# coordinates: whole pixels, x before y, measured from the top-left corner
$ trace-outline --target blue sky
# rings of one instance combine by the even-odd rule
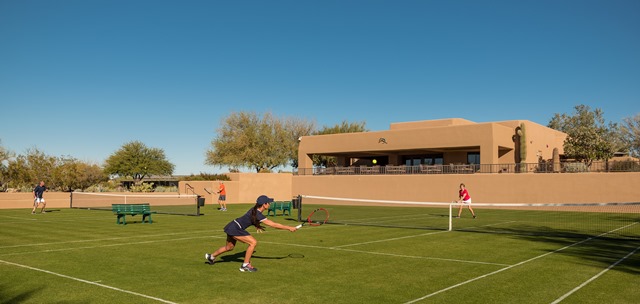
[[[572,113],[578,103],[603,110],[608,121],[619,122],[640,112],[640,1],[592,1],[586,0],[540,1],[358,1],[242,1],[0,0],[0,138],[2,146],[20,154],[33,147],[53,156],[69,155],[78,159],[100,164],[126,142],[138,140],[150,147],[161,148],[176,167],[174,174],[222,173],[227,169],[204,165],[205,154],[223,118],[234,112],[247,111],[314,120],[318,126],[332,126],[342,121],[365,122],[369,130],[387,130],[390,123],[458,117],[478,122],[524,119],[546,125],[554,113]]]

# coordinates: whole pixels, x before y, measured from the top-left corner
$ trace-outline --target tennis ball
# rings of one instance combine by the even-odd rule
[[[376,158],[375,160],[374,158],[372,161],[373,164],[376,164],[377,162]]]

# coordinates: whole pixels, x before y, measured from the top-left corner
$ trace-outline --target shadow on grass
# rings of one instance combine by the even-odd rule
[[[22,292],[18,294],[7,294],[4,287],[0,285],[0,303],[4,304],[15,303],[21,303],[26,302],[34,295],[38,292],[37,289],[33,289],[29,291]]]
[[[523,239],[530,242],[542,242],[552,244],[559,249],[568,246],[572,247],[556,252],[556,254],[571,256],[578,259],[576,263],[580,263],[591,264],[595,263],[604,269],[621,260],[631,253],[635,251],[635,254],[628,257],[614,268],[615,270],[636,275],[640,275],[640,236],[630,230],[604,234],[603,232],[586,232],[567,229],[562,229],[547,227],[521,225],[516,228],[512,227],[508,228],[493,228],[484,230],[460,229],[457,231],[462,231],[478,233],[499,234],[507,234],[514,238]],[[550,250],[547,252],[552,252],[555,250]]]
[[[224,254],[224,253],[216,258],[215,264],[222,263],[232,262],[239,263],[243,263],[246,251],[240,251],[232,254]],[[279,260],[289,258],[304,258],[304,255],[299,253],[291,253],[287,255],[283,256],[265,256],[257,255],[255,251],[251,259],[275,260]],[[208,261],[203,263],[208,264]]]

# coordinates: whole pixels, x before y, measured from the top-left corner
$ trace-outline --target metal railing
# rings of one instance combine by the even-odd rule
[[[416,165],[410,166],[406,165],[368,166],[339,166],[323,168],[322,167],[310,168],[299,168],[293,173],[297,175],[390,175],[413,174],[464,174],[487,173],[575,173],[598,172],[640,172],[640,161],[630,160],[624,161],[594,161],[590,166],[581,162],[559,162],[555,163],[548,161],[542,161],[538,163],[483,164],[460,164],[438,165]]]

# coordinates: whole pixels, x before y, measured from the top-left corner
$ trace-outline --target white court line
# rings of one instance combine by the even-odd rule
[[[106,221],[105,219],[96,217],[84,217],[70,218],[64,217],[66,218],[55,217],[54,219],[50,218],[54,216],[42,216],[42,218],[38,218],[24,219],[21,221],[6,221],[0,222],[0,224],[25,224],[25,221],[34,221],[38,223],[38,224],[42,223],[46,223],[69,222],[90,221]]]
[[[20,217],[6,216],[2,215],[1,217],[15,219],[23,220],[20,222],[23,223],[23,221],[34,221],[38,219],[28,218],[29,219]],[[16,222],[2,222],[5,223],[18,223]]]
[[[628,225],[606,232],[594,237],[588,238],[579,242],[574,243],[558,249],[526,260],[509,266],[487,274],[474,278],[468,280],[448,287],[437,291],[419,298],[406,302],[404,303],[407,304],[414,303],[428,298],[441,293],[467,284],[490,276],[513,268],[538,259],[564,250],[569,248],[589,241],[611,233],[637,224],[638,223],[633,223]]]
[[[382,242],[393,241],[411,238],[424,236],[448,232],[450,231],[439,231],[435,232],[432,232],[415,235],[406,236],[393,238],[385,239],[378,240],[365,242],[349,244],[334,246],[331,248],[340,248],[354,246],[363,245]]]
[[[418,259],[435,260],[449,261],[459,263],[481,264],[488,265],[505,266],[509,266],[509,264],[505,264],[486,262],[464,260],[450,259],[433,257],[417,256],[404,255],[388,253],[369,251],[349,249],[342,248],[300,244],[283,243],[267,241],[260,241],[260,243],[274,244],[277,245],[298,247],[319,249],[341,251],[360,253],[375,255],[379,255],[397,257]]]
[[[474,264],[478,264],[502,266],[510,266],[510,264],[497,263],[465,260],[441,258],[434,257],[414,256],[394,254],[360,250],[346,249],[344,247],[383,242],[403,239],[448,232],[450,231],[438,231],[436,232],[432,232],[409,236],[400,237],[366,242],[342,245],[329,247],[323,246],[308,245],[283,243],[264,241],[261,242],[273,244],[312,248],[334,250],[339,250],[353,252],[364,253],[376,255],[381,255],[399,257],[409,258],[428,259],[437,260],[458,262]],[[335,226],[333,225],[329,226],[323,225],[322,228],[318,227],[313,229],[323,229]],[[347,227],[347,225],[340,225],[343,227]]]
[[[633,255],[639,250],[640,250],[640,246],[624,257],[614,263],[596,275],[592,277],[575,288],[554,301],[550,304],[556,304],[562,301],[569,296],[579,290],[605,273],[629,257]]]
[[[284,243],[265,241],[261,241],[261,243],[284,245],[287,246],[302,247],[331,250],[337,250],[369,254],[408,258],[437,260],[477,264],[504,266],[509,266],[507,264],[462,260],[431,257],[404,255],[385,253],[339,248],[337,247],[350,246],[348,245],[344,245],[336,247],[332,247],[308,245]],[[161,242],[168,242],[195,239],[210,238],[226,238],[226,236],[199,236],[195,237],[190,237],[165,240],[160,240],[120,243],[103,245],[55,249],[50,249],[39,251],[34,251],[0,254],[0,256],[10,256],[24,254],[41,253],[45,253],[76,250],[79,249],[90,249],[128,245],[139,244],[145,244]],[[108,240],[133,238],[131,237],[123,237],[121,238],[114,238],[95,240],[86,240],[89,241],[101,241]],[[407,237],[415,237],[438,233],[446,232],[448,231],[440,231],[431,233],[416,235]],[[163,236],[183,234],[188,232],[183,233],[176,233],[152,235],[153,236]],[[60,244],[81,242],[85,241],[71,241],[67,242],[49,243],[52,244]],[[373,241],[368,243],[380,242],[393,240],[395,239],[385,239],[387,240]],[[402,237],[397,239],[408,238],[406,237]],[[189,234],[194,233],[191,230]],[[16,246],[7,246],[10,247],[18,247]],[[281,230],[274,230],[279,232]]]
[[[403,215],[385,216],[378,217],[362,218],[346,218],[338,221],[345,221],[355,223],[367,223],[373,221],[380,222],[389,221],[397,219],[410,219],[430,217],[436,217],[430,214],[401,214]]]
[[[100,248],[121,246],[139,244],[147,244],[163,242],[169,242],[187,240],[195,239],[212,238],[226,238],[226,236],[199,236],[195,237],[190,237],[165,240],[160,240],[146,241],[136,242],[118,243],[103,245],[92,246],[78,247],[68,248],[54,249],[50,249],[38,251],[19,252],[0,254],[0,256],[12,256],[24,254],[43,253],[57,252],[64,251],[68,251],[82,249],[91,249]]]
[[[207,233],[212,232],[209,230],[203,230],[199,231],[193,231],[177,233],[172,233],[149,235],[144,235],[124,237],[119,237],[99,239],[81,240],[70,241],[56,242],[42,243],[30,244],[12,245],[4,246],[0,246],[0,249],[11,248],[24,247],[41,246],[48,245],[69,244],[76,243],[95,242],[117,240],[124,239],[139,238],[143,238],[164,236],[168,236],[188,234],[199,233]]]
[[[110,286],[94,282],[89,281],[82,279],[69,276],[42,269],[37,268],[25,265],[14,263],[2,260],[0,262],[10,265],[28,269],[45,273],[77,281],[84,283],[101,287],[121,292],[130,294],[165,303],[174,304],[177,303],[173,302],[159,298],[139,293]]]
[[[509,264],[494,263],[488,262],[474,261],[466,260],[452,259],[432,257],[415,256],[403,255],[387,253],[375,252],[359,250],[348,249],[338,248],[328,248],[330,249],[360,253],[364,253],[378,255],[391,256],[395,257],[412,258],[420,259],[437,260],[454,262],[458,263],[481,264],[486,265],[505,266],[509,266]]]

